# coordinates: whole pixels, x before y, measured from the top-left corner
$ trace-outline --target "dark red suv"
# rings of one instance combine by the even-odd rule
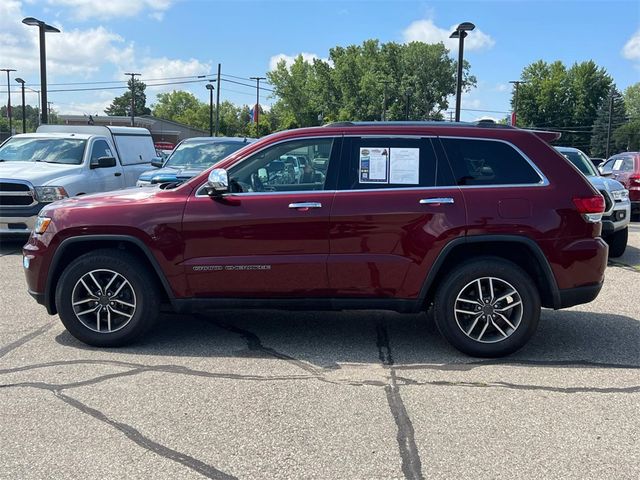
[[[607,245],[600,237],[604,200],[575,167],[546,143],[554,134],[496,126],[437,123],[344,123],[277,133],[245,147],[202,174],[182,184],[169,184],[66,199],[42,210],[36,228],[24,250],[24,265],[30,293],[53,314],[58,313],[66,328],[81,341],[98,346],[116,346],[130,342],[148,330],[164,303],[179,313],[221,308],[261,308],[325,310],[372,309],[419,312],[432,306],[439,330],[455,347],[473,356],[503,356],[523,346],[536,330],[541,307],[557,309],[591,301],[601,290],[607,259]]]
[[[631,202],[631,212],[632,216],[640,217],[640,152],[624,152],[613,156],[606,161],[599,169],[602,175],[613,178],[623,184],[629,191],[629,198]]]

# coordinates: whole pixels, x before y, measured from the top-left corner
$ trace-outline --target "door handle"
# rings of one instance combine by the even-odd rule
[[[289,206],[290,209],[295,209],[303,211],[306,211],[313,208],[321,208],[322,204],[318,202],[300,202],[298,203],[290,203]]]
[[[113,174],[115,175],[114,176],[118,177],[122,175],[122,174],[121,172],[117,172]]]
[[[442,204],[454,204],[455,202],[453,198],[449,197],[437,197],[435,198],[428,198],[422,199],[418,202],[421,204],[439,205]]]

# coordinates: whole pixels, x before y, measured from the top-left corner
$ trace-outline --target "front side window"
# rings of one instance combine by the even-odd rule
[[[462,186],[507,185],[528,185],[540,183],[541,179],[539,175],[521,154],[508,144],[498,141],[469,139],[443,138],[441,141],[454,173],[456,184]]]
[[[53,139],[49,138],[12,138],[3,145],[0,149],[0,161],[38,161],[51,163],[72,164],[81,164],[83,159],[86,144],[86,140],[57,138]]]
[[[187,168],[196,168],[205,169],[217,163],[232,153],[247,145],[245,142],[203,142],[189,141],[181,144],[176,148],[168,159],[164,167]]]
[[[613,170],[614,164],[617,161],[614,159],[608,160],[605,164],[600,167],[600,170],[602,174],[611,174]]]
[[[330,138],[321,138],[290,141],[272,146],[246,159],[229,170],[230,187],[232,191],[247,192],[318,190],[324,190],[334,141]]]
[[[103,140],[96,140],[93,144],[91,156],[91,162],[96,162],[99,158],[106,157],[114,157],[113,153],[107,142]]]

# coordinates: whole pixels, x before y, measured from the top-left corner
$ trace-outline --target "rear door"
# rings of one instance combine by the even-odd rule
[[[418,297],[425,278],[442,247],[451,239],[464,235],[466,218],[464,201],[459,188],[452,185],[452,173],[446,161],[438,160],[431,137],[345,137],[339,187],[335,197],[331,214],[330,242],[331,251],[328,267],[330,289],[333,297],[360,298],[364,297],[410,299]]]
[[[117,158],[117,156],[105,139],[97,138],[91,142],[89,158],[89,180],[85,186],[85,193],[92,193],[116,190],[124,187],[122,167]],[[114,167],[100,168],[90,168],[91,162],[95,162],[102,157],[112,157],[116,158],[116,164]]]

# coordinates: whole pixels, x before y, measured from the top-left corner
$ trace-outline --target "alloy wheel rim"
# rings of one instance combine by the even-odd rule
[[[454,303],[454,314],[457,325],[468,338],[481,343],[497,343],[505,340],[513,335],[517,330],[521,323],[523,315],[523,306],[521,296],[515,287],[505,280],[494,277],[480,277],[470,282],[461,289]]]
[[[75,284],[72,293],[72,307],[77,319],[87,328],[92,331],[103,334],[112,333],[122,329],[130,322],[136,311],[137,305],[135,292],[129,281],[120,273],[107,269],[97,269],[84,274]]]

